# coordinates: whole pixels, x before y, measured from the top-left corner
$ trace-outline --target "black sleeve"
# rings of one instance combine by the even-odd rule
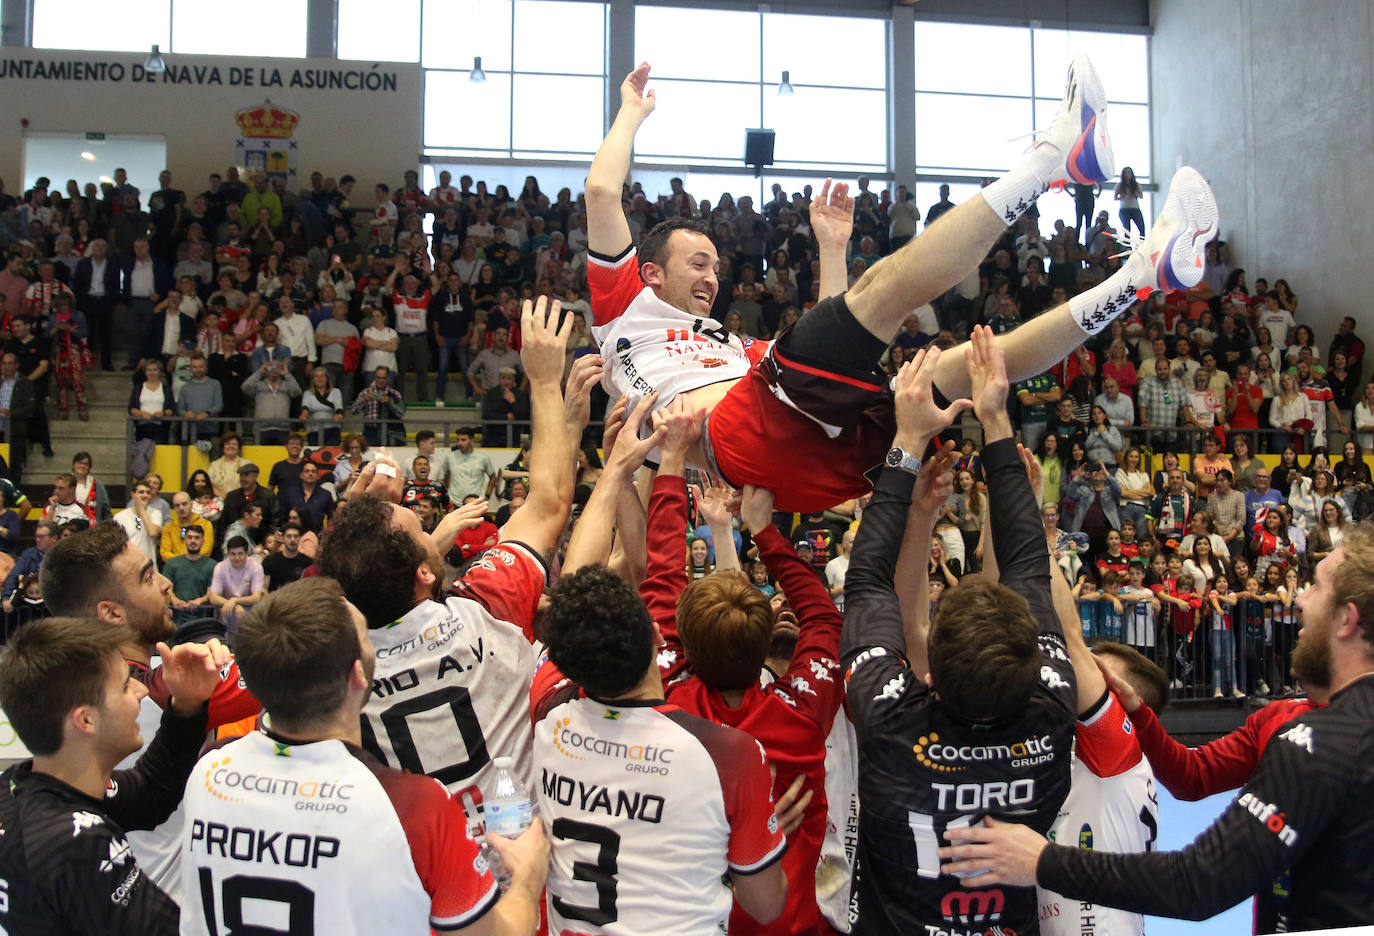
[[[1026,598],[1032,614],[1040,625],[1042,633],[1063,634],[1053,606],[1051,591],[1050,562],[1039,512],[1014,439],[994,441],[983,448],[981,455],[987,479],[990,524],[994,534],[994,547],[1001,583]]]
[[[35,877],[72,931],[97,936],[174,936],[178,933],[180,912],[175,901],[141,871],[123,836],[103,824],[85,830],[71,838],[71,825],[69,821],[65,833],[71,844],[62,850],[62,860]]]
[[[104,807],[115,822],[126,830],[148,830],[160,825],[175,811],[184,794],[186,784],[206,738],[208,706],[203,706],[194,717],[180,718],[169,709],[164,712],[158,732],[132,768],[113,772]]]
[[[845,581],[845,614],[840,646],[849,713],[860,739],[874,732],[883,716],[897,711],[906,694],[926,692],[925,682],[912,676],[907,662],[901,606],[893,585],[896,565],[916,476],[899,469],[885,468],[881,473],[854,544]]]
[[[1195,920],[1206,919],[1266,888],[1280,872],[1294,864],[1347,808],[1351,794],[1350,744],[1323,737],[1320,727],[1297,724],[1298,731],[1274,736],[1250,781],[1223,814],[1188,847],[1178,852],[1115,854],[1050,844],[1042,853],[1037,866],[1037,883],[1070,898],[1090,901],[1130,911]]]

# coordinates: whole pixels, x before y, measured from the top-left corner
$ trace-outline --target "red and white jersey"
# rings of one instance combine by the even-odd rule
[[[371,223],[374,228],[374,238],[379,237],[377,230],[381,225],[395,225],[399,220],[399,210],[396,204],[389,199],[374,207]]]
[[[434,211],[441,214],[448,207],[458,208],[462,201],[461,191],[456,187],[450,186],[436,186],[429,192],[428,199]]]
[[[372,691],[365,702],[362,719],[362,746],[389,766],[432,776],[456,794],[485,785],[495,756],[512,756],[519,781],[531,782],[531,738],[527,702],[537,657],[528,635],[545,579],[545,567],[535,553],[519,543],[501,543],[478,558],[454,588],[461,596],[423,602],[393,624],[370,632],[377,659]],[[471,790],[474,801],[480,803],[480,791]]]
[[[669,404],[676,395],[711,384],[739,379],[766,354],[768,343],[731,335],[714,319],[695,316],[669,305],[641,281],[636,252],[632,246],[615,259],[593,253],[589,254],[588,277],[594,321],[592,331],[606,362],[604,382],[612,398],[626,394],[632,407],[639,398],[657,391],[656,410]],[[650,453],[649,461],[657,461],[657,451]]]
[[[603,702],[584,696],[578,687],[562,679],[534,703],[538,811],[550,829],[552,857],[547,888],[549,932],[555,936],[591,934],[684,936],[726,932],[733,899],[723,875],[760,873],[782,857],[787,846],[774,812],[770,776],[762,746],[745,732],[687,714],[674,705],[658,701]],[[552,663],[544,662],[540,680],[557,676]]]
[[[423,334],[426,330],[427,312],[432,298],[430,292],[427,288],[420,296],[405,296],[395,292],[392,298],[396,319],[396,330],[398,334],[407,335]]]
[[[128,831],[126,836],[132,850],[146,876],[169,894],[175,894],[181,879],[181,842],[184,824],[185,806],[183,802],[163,823],[152,829]],[[221,668],[219,683],[208,701],[207,728],[211,730],[256,716],[261,710],[260,704],[246,689],[236,664],[232,661]],[[159,728],[164,710],[169,703],[171,694],[162,671],[160,657],[154,655],[145,669],[139,661],[128,661],[134,669],[142,670],[142,678],[149,692],[141,701],[138,722],[143,741],[143,747],[119,764],[116,769],[130,769],[151,743]]]
[[[1327,414],[1328,404],[1335,399],[1328,384],[1322,383],[1313,384],[1309,383],[1299,386],[1299,392],[1307,398],[1308,406],[1308,415],[1313,424],[1312,431],[1316,438],[1314,444],[1324,444],[1327,421]]]
[[[1158,808],[1152,771],[1142,752],[1131,721],[1115,695],[1108,693],[1095,709],[1079,718],[1071,777],[1072,786],[1049,836],[1053,842],[1082,848],[1120,853],[1136,853],[1153,850],[1158,834]],[[1072,900],[1045,889],[1038,889],[1041,936],[1143,936],[1144,916],[1084,901]]]
[[[369,754],[335,739],[296,745],[258,730],[205,753],[191,774],[183,804],[188,817],[182,842],[183,868],[179,895],[182,936],[231,932],[272,932],[350,934],[452,932],[474,923],[496,904],[501,892],[468,833],[463,810],[435,780],[380,766]]]

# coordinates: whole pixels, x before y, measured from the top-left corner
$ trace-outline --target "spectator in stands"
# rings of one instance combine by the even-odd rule
[[[219,381],[208,376],[208,365],[205,355],[198,350],[191,354],[191,379],[182,386],[177,402],[180,415],[197,423],[185,428],[185,440],[191,442],[207,441],[218,435],[218,425],[213,420],[223,413],[223,391]]]
[[[298,387],[303,387],[317,355],[314,330],[307,315],[298,314],[295,302],[288,296],[283,294],[276,301],[279,315],[273,323],[278,331],[278,339],[289,353],[291,374]]]
[[[295,507],[303,507],[307,509],[311,518],[307,530],[318,534],[322,531],[326,519],[332,516],[334,508],[334,497],[327,488],[321,486],[319,466],[312,461],[302,461],[299,477],[299,483],[287,487],[280,495],[279,503],[283,512]]]
[[[210,604],[209,592],[215,566],[214,560],[208,557],[210,551],[206,546],[206,532],[203,526],[191,525],[185,527],[177,538],[182,551],[165,562],[161,573],[172,582],[172,596],[171,605],[174,625],[180,626],[204,614],[201,609]]]
[[[272,420],[272,422],[257,422],[255,428],[255,437],[259,444],[283,444],[290,430],[290,425],[286,421],[292,414],[291,401],[301,395],[301,389],[284,361],[264,361],[241,385],[242,391],[254,401],[254,417],[259,420]]]
[[[300,418],[306,421],[306,429],[316,446],[337,446],[340,441],[340,425],[344,417],[343,396],[340,389],[333,385],[329,372],[323,365],[312,371],[309,389],[302,395]]]
[[[292,355],[289,348],[280,343],[280,332],[276,323],[266,323],[261,326],[257,342],[251,353],[250,366],[254,372],[260,371],[264,364],[280,364],[284,366],[276,370],[280,373],[288,373],[292,362]]]
[[[1111,471],[1115,471],[1118,453],[1124,448],[1125,444],[1122,434],[1109,418],[1103,406],[1094,404],[1091,410],[1090,423],[1084,444],[1086,457],[1091,462],[1101,462],[1109,466]]]
[[[1246,513],[1245,495],[1234,487],[1234,474],[1228,467],[1215,472],[1215,488],[1208,499],[1208,510],[1215,533],[1223,539],[1227,551],[1233,559],[1242,554],[1248,538],[1245,525]]]
[[[264,524],[269,529],[276,512],[276,500],[271,491],[259,484],[259,467],[251,462],[245,461],[240,464],[238,471],[238,487],[227,495],[219,521],[220,530],[225,530],[241,517],[245,507],[250,504],[254,504],[261,508]]]
[[[1051,407],[1063,398],[1063,389],[1057,385],[1050,373],[1042,373],[1026,380],[1015,383],[1012,387],[1021,406],[1022,420],[1021,432],[1023,444],[1033,450],[1037,450],[1049,427]]]
[[[266,589],[269,593],[300,579],[305,571],[313,562],[312,558],[300,552],[300,548],[303,532],[301,526],[289,522],[282,533],[282,549],[278,552],[272,553],[262,561]]]
[[[499,385],[501,368],[514,368],[518,374],[522,373],[519,353],[509,347],[509,331],[503,327],[497,327],[491,333],[491,345],[478,353],[472,360],[467,378],[475,396],[480,399],[490,390]]]
[[[1168,470],[1166,488],[1153,498],[1147,517],[1150,535],[1171,548],[1177,548],[1177,544],[1188,531],[1196,504],[1193,496],[1186,487],[1186,477],[1182,469],[1176,465]]]
[[[1355,334],[1356,322],[1354,318],[1347,316],[1342,319],[1338,327],[1337,333],[1333,338],[1328,354],[1328,365],[1334,367],[1336,354],[1341,353],[1346,356],[1348,368],[1359,378],[1362,373],[1363,357],[1365,350],[1364,342]]]
[[[363,333],[362,340],[365,350],[361,367],[362,373],[373,373],[379,367],[387,367],[389,372],[395,370],[397,366],[396,351],[399,346],[399,336],[395,330],[388,325],[386,315],[379,307],[374,306],[370,308],[364,304],[364,320],[370,320],[371,324]]]
[[[212,523],[194,512],[194,500],[187,492],[179,491],[172,496],[172,506],[173,514],[169,521],[163,525],[161,533],[159,555],[164,562],[187,552],[187,533],[194,528],[202,533],[200,544],[207,554],[213,552],[214,536]]]
[[[103,371],[114,370],[112,359],[113,341],[112,323],[115,305],[120,296],[120,267],[108,254],[107,242],[102,238],[93,238],[87,245],[85,257],[77,263],[72,283],[78,306],[86,317],[90,334],[91,347],[99,357]]]
[[[315,332],[315,342],[318,349],[320,366],[327,371],[331,383],[338,388],[344,397],[351,397],[353,374],[344,367],[348,344],[361,340],[358,330],[348,319],[348,301],[338,297],[331,303],[330,317],[317,326]]]
[[[209,591],[210,602],[219,610],[220,617],[231,631],[237,624],[245,609],[257,603],[264,594],[264,574],[262,565],[258,559],[249,555],[249,543],[244,537],[236,536],[226,543],[226,558],[215,566]]]
[[[163,379],[162,366],[157,360],[149,360],[142,365],[144,380],[133,388],[129,402],[129,415],[135,419],[135,440],[148,439],[158,444],[165,444],[169,441],[170,427],[166,419],[173,415],[175,403],[170,385]]]
[[[941,184],[939,188],[940,200],[929,208],[926,213],[925,227],[929,228],[943,214],[954,207],[954,203],[950,199],[950,188],[948,184]]]
[[[13,352],[7,351],[0,358],[0,437],[10,445],[10,479],[17,484],[22,483],[23,470],[26,463],[29,440],[29,419],[41,403],[35,399],[33,384],[23,375],[19,373],[18,358]]]
[[[35,545],[22,552],[0,587],[3,610],[8,614],[14,614],[15,593],[21,580],[31,578],[40,572],[44,557],[48,551],[57,541],[57,522],[45,517],[35,528]]]
[[[1057,402],[1055,413],[1049,420],[1048,433],[1058,436],[1061,450],[1069,450],[1074,443],[1084,444],[1086,440],[1088,425],[1076,417],[1074,401],[1072,398],[1065,396]]]
[[[146,481],[139,481],[133,487],[131,505],[114,514],[114,521],[123,527],[130,541],[151,560],[156,562],[158,557],[158,547],[163,526],[146,507],[152,496],[151,488]]]
[[[337,497],[342,499],[348,488],[359,475],[366,461],[364,454],[369,446],[369,441],[361,434],[353,433],[343,439],[344,456],[338,460],[333,473]]]
[[[1262,466],[1256,471],[1254,486],[1245,493],[1246,507],[1246,530],[1251,531],[1255,526],[1258,514],[1262,509],[1279,507],[1284,501],[1284,495],[1277,490],[1270,487],[1271,473],[1267,467]]]
[[[286,489],[298,485],[302,466],[304,462],[303,453],[306,439],[303,433],[293,432],[286,439],[284,445],[286,457],[277,461],[269,473],[268,486],[279,499]]]
[[[373,382],[358,394],[350,409],[353,414],[363,416],[363,434],[370,445],[387,444],[386,434],[396,429],[399,417],[404,415],[405,403],[399,390],[390,383],[391,372],[383,365],[375,369]]]
[[[1106,461],[1096,460],[1089,463],[1088,470],[1076,472],[1064,486],[1064,499],[1073,502],[1074,508],[1069,520],[1069,532],[1086,534],[1092,554],[1099,555],[1105,552],[1108,531],[1120,529],[1121,522],[1118,511],[1121,489]]]
[[[223,538],[225,542],[238,538],[246,539],[251,553],[260,559],[265,556],[273,531],[263,523],[262,509],[256,504],[247,504],[243,509],[241,516],[224,531]]]
[[[498,484],[499,475],[487,454],[474,449],[473,434],[471,430],[460,430],[455,435],[455,447],[443,456],[434,475],[437,480],[446,485],[451,498],[467,503],[469,497],[483,499],[491,496]]]
[[[1184,386],[1171,372],[1169,362],[1163,358],[1156,358],[1154,365],[1154,376],[1141,382],[1137,404],[1137,413],[1141,428],[1161,430],[1149,434],[1146,441],[1156,450],[1176,444],[1178,434],[1171,430],[1178,425],[1181,416],[1185,423],[1192,423],[1192,416]]]
[[[29,320],[22,317],[16,317],[10,320],[11,338],[4,344],[4,351],[12,353],[16,356],[19,374],[30,384],[35,402],[27,422],[26,435],[28,442],[39,444],[45,456],[52,457],[50,430],[45,406],[36,405],[48,397],[48,379],[53,364],[50,341],[33,328]],[[3,321],[3,310],[0,310],[0,321]]]
[[[1220,452],[1220,440],[1216,434],[1208,433],[1202,440],[1203,453],[1194,455],[1192,462],[1192,477],[1198,497],[1207,498],[1213,490],[1215,476],[1218,471],[1229,467],[1231,461]]]
[[[1120,385],[1116,379],[1108,376],[1102,380],[1103,391],[1093,399],[1093,406],[1101,408],[1113,426],[1122,429],[1130,427],[1134,421],[1134,405],[1131,397],[1121,391]]]
[[[513,447],[521,435],[525,433],[530,415],[530,401],[527,393],[516,386],[516,370],[510,367],[504,367],[499,370],[498,385],[482,396],[483,444],[489,447]]]

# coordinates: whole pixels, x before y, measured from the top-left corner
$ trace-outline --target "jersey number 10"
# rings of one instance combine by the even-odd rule
[[[451,685],[411,698],[404,699],[387,708],[378,717],[392,748],[398,767],[409,772],[428,775],[447,785],[467,780],[488,764],[490,760],[481,726],[478,721],[468,688]],[[432,770],[425,770],[408,722],[408,717],[445,708],[449,708],[467,752],[467,759]],[[387,757],[378,742],[373,725],[373,716],[365,712],[362,716],[362,747],[385,764]]]

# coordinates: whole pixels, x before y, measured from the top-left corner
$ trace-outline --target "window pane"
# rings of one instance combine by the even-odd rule
[[[419,56],[420,12],[420,0],[388,0],[386,15],[380,17],[374,0],[339,0],[337,12],[338,58],[372,61],[416,62]]]
[[[635,8],[636,61],[649,61],[654,67],[654,75],[667,78],[708,78],[726,81],[759,81],[760,63],[757,52],[760,39],[760,18],[758,13],[640,6]]]
[[[606,4],[557,0],[516,0],[514,16],[514,26],[517,39],[515,54],[515,70],[520,71],[605,75]]]
[[[512,21],[511,0],[423,0],[422,64],[428,68],[452,68],[471,69],[474,56],[482,56],[484,70],[509,71]]]
[[[1068,66],[1074,56],[1083,52],[1089,56],[1104,85],[1109,101],[1149,102],[1148,39],[1142,35],[1036,29],[1034,33],[1036,95],[1053,96],[1062,92]]]
[[[104,0],[33,0],[33,46],[37,48],[140,52],[147,53],[155,42],[164,51],[170,50],[170,0],[129,0],[119,6],[119,15],[111,15],[110,4]]]
[[[172,21],[172,51],[183,54],[226,55],[297,58],[304,57],[306,52],[307,0],[236,0],[230,17],[222,6],[198,0],[173,0]]]
[[[636,141],[637,156],[655,155],[675,162],[706,158],[743,162],[746,129],[760,127],[759,88],[758,84],[708,83],[677,81],[659,81],[651,83],[656,89],[657,109],[639,131]]]
[[[513,147],[518,150],[540,150],[572,154],[594,154],[603,137],[604,87],[603,78],[579,78],[531,75],[516,75],[514,87],[514,113],[519,116],[514,126]]]
[[[1126,166],[1131,166],[1138,179],[1144,180],[1152,178],[1151,165],[1149,110],[1148,105],[1111,104],[1107,112],[1107,121],[1117,172]],[[1060,102],[1042,100],[1036,102],[1037,126],[1047,127],[1059,108]]]
[[[917,91],[937,90],[984,94],[1030,95],[1031,45],[1029,30],[1020,28],[918,21],[915,25],[915,76]]]
[[[1029,141],[1015,138],[1031,132],[1031,108],[1029,100],[917,93],[915,106],[916,164],[922,170],[954,169],[993,173],[1005,171],[1018,162]]]
[[[433,147],[474,148],[508,150],[510,142],[510,76],[506,74],[489,74],[486,83],[472,83],[467,72],[430,71],[426,73],[424,120],[425,145]]]
[[[776,130],[775,159],[778,164],[824,163],[839,166],[885,167],[887,146],[885,92],[875,91],[798,87],[792,97],[780,97],[768,86],[763,96],[765,126]],[[841,118],[842,132],[825,132],[817,123],[817,114]]]
[[[763,75],[766,82],[775,83],[781,80],[781,70],[788,69],[792,83],[884,88],[886,83],[886,48],[885,23],[882,19],[768,13],[763,15],[764,55]],[[845,55],[813,54],[818,37],[823,37],[827,48],[847,50]]]

